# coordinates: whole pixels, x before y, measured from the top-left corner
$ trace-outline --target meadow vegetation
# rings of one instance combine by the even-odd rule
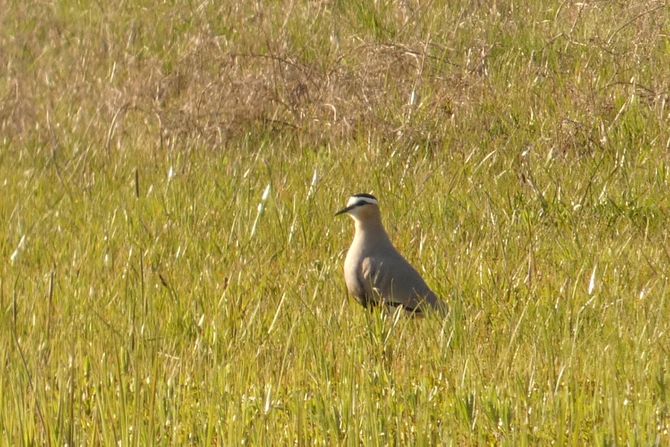
[[[670,257],[668,236],[670,169],[670,20],[667,1],[488,1],[342,0],[299,2],[203,1],[0,1],[0,444],[7,445],[477,445],[670,445]],[[412,319],[363,310],[346,293],[341,267],[353,230],[350,220],[332,215],[356,191],[378,195],[388,231],[399,248],[451,307],[449,318]]]

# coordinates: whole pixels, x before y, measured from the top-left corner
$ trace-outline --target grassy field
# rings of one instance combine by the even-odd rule
[[[0,5],[0,445],[670,445],[670,428],[670,9],[665,1],[340,1],[280,2],[6,1]],[[449,318],[410,319],[366,312],[347,295],[341,268],[354,228],[349,219],[332,216],[357,191],[377,194],[393,241],[451,307]]]

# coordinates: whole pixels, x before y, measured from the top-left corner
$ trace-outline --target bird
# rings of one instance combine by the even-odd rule
[[[391,241],[383,225],[378,200],[375,196],[365,193],[350,195],[346,207],[336,212],[336,216],[346,214],[355,221],[355,236],[344,261],[344,278],[348,291],[364,307],[384,306],[395,309],[399,307],[414,315],[423,315],[429,308],[444,315],[447,311],[447,306],[428,286],[416,269],[400,254]]]

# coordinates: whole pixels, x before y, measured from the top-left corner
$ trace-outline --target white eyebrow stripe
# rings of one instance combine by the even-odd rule
[[[374,199],[366,197],[358,196],[351,196],[347,202],[347,206],[351,206],[357,203],[361,202],[365,202],[371,204],[377,205],[378,201]]]

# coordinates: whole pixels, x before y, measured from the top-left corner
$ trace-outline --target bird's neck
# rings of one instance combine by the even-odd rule
[[[357,220],[355,222],[355,238],[358,238],[371,241],[382,242],[386,242],[390,243],[390,240],[380,218],[374,220],[361,221]]]

